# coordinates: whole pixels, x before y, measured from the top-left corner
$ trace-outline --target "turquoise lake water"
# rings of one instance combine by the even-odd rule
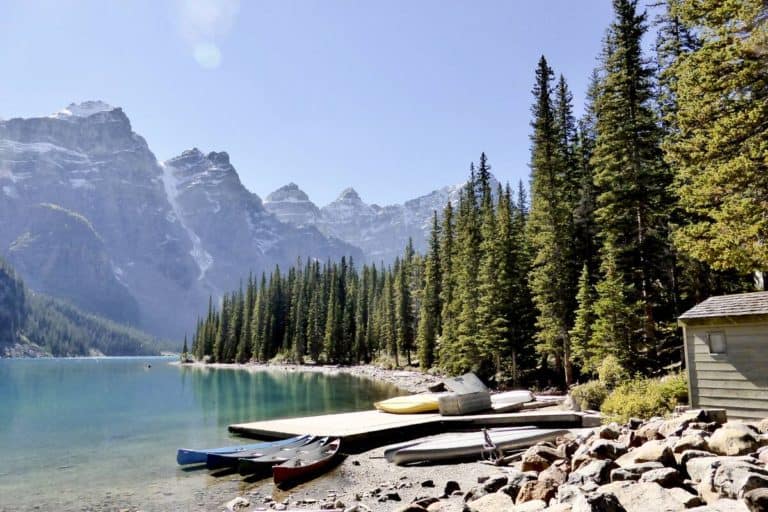
[[[173,358],[102,358],[90,359],[0,360],[0,444],[3,454],[0,470],[0,510],[50,509],[65,510],[110,510],[112,505],[131,503],[146,510],[185,509],[184,502],[217,482],[204,471],[187,472],[175,464],[175,450],[179,447],[203,447],[248,442],[227,433],[227,424],[270,418],[370,409],[372,402],[398,394],[395,387],[346,375],[325,375],[320,373],[187,368],[169,364]]]

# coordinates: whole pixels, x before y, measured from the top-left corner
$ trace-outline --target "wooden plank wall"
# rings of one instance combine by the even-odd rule
[[[691,407],[716,408],[723,408],[727,410],[729,419],[760,419],[768,417],[768,323],[752,324],[739,325],[686,325],[686,353],[689,370],[691,398]],[[707,342],[707,333],[713,331],[726,332],[727,354],[710,354]]]

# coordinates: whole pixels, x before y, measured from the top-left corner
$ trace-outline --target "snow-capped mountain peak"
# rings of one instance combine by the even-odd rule
[[[320,212],[316,205],[310,200],[307,194],[294,183],[289,184],[279,188],[268,195],[264,202],[264,206],[282,222],[299,226],[312,225],[316,224],[320,216]]]
[[[72,103],[65,108],[51,115],[50,117],[59,118],[79,117],[84,118],[102,112],[108,112],[116,109],[112,106],[100,100],[89,100],[79,103]]]
[[[347,187],[349,188],[344,189],[336,200],[336,202],[356,202],[363,203],[359,195],[355,189],[351,187]]]

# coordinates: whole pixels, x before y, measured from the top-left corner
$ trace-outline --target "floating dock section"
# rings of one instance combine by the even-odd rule
[[[248,437],[263,439],[281,439],[304,434],[324,436],[340,437],[346,448],[366,449],[392,442],[403,441],[429,435],[466,430],[476,430],[482,428],[519,426],[533,426],[567,428],[577,428],[595,426],[593,417],[582,413],[563,411],[536,411],[501,414],[489,414],[458,416],[442,416],[438,414],[390,414],[376,410],[335,414],[307,417],[288,418],[229,425],[229,431]]]

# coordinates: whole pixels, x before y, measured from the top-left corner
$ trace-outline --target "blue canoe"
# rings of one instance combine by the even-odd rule
[[[310,437],[303,435],[277,441],[257,443],[205,449],[178,449],[177,454],[177,461],[178,465],[198,464],[206,463],[209,454],[230,454],[245,451],[259,450],[277,447],[297,442]]]

